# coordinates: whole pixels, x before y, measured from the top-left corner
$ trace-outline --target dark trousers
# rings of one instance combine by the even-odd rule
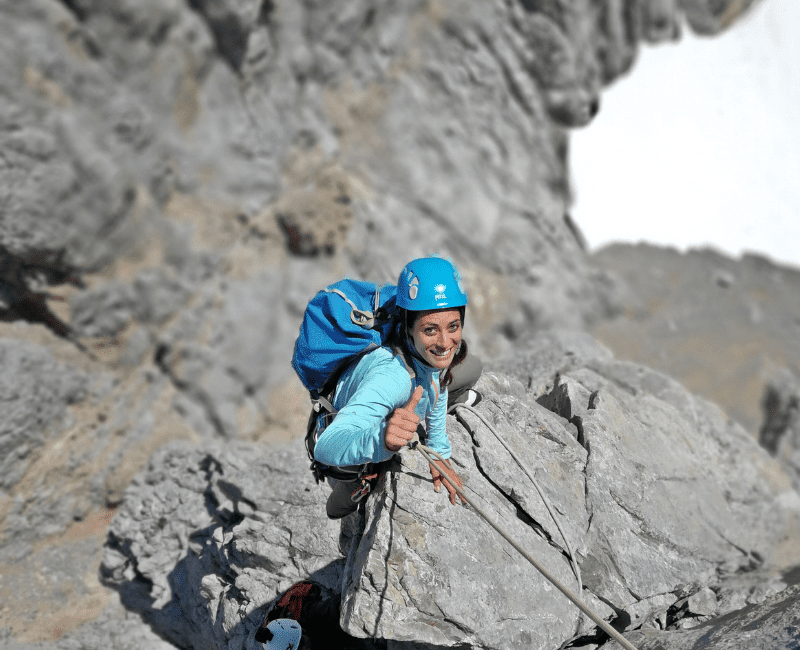
[[[361,487],[361,481],[338,481],[329,478],[328,481],[333,487],[332,491],[327,500],[326,507],[326,512],[329,519],[339,519],[355,511],[358,506],[358,502],[352,500],[351,496],[354,491]]]

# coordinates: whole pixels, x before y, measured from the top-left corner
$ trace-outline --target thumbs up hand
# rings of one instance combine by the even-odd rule
[[[417,429],[420,419],[415,410],[421,398],[423,391],[423,386],[417,386],[408,402],[403,407],[395,409],[389,420],[388,424],[385,431],[385,437],[384,441],[386,448],[393,452],[398,451],[407,444],[412,438],[414,433]]]

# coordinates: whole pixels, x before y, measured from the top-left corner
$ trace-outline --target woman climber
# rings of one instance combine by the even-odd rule
[[[457,269],[447,260],[435,256],[410,261],[400,274],[396,298],[399,315],[389,346],[379,347],[365,354],[339,377],[332,404],[338,411],[335,418],[318,436],[314,450],[314,458],[327,466],[342,467],[370,464],[355,483],[329,479],[333,487],[326,506],[328,518],[338,519],[356,510],[360,499],[367,494],[390,459],[412,440],[414,432],[421,430],[420,436],[430,448],[449,460],[451,449],[445,426],[447,408],[456,401],[474,405],[481,397],[471,388],[480,376],[482,365],[478,358],[469,355],[462,334],[467,299]],[[438,493],[445,473],[459,488],[463,484],[450,464],[436,460],[430,467],[434,488]],[[457,491],[445,480],[451,503],[456,504]]]

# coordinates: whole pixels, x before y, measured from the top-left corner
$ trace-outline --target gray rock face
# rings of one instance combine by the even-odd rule
[[[794,585],[762,600],[760,604],[752,603],[734,612],[684,631],[666,631],[644,630],[631,633],[630,640],[640,650],[691,650],[700,649],[729,650],[746,650],[753,648],[791,649],[798,645],[798,585]],[[604,650],[619,650],[620,646],[615,641],[604,646]]]
[[[52,639],[105,610],[103,625],[88,633],[96,639],[120,620],[96,579],[97,541],[128,483],[155,449],[170,440],[284,440],[302,429],[307,395],[293,379],[288,362],[302,309],[316,290],[345,275],[392,281],[408,258],[433,252],[454,256],[470,291],[469,339],[486,359],[508,349],[529,327],[579,326],[620,309],[609,274],[588,267],[578,226],[569,219],[568,128],[588,124],[598,109],[602,88],[631,67],[640,41],[673,38],[684,14],[696,30],[718,32],[750,4],[746,1],[639,2],[533,1],[376,3],[369,0],[220,0],[119,0],[0,0],[0,356],[5,420],[0,425],[0,573],[11,576],[0,587],[5,637],[22,641]],[[554,499],[581,522],[588,516],[578,503],[556,494]],[[64,647],[96,643],[78,631],[57,642]],[[575,448],[560,461],[564,472],[584,462]],[[49,575],[35,590],[25,576]],[[218,591],[211,580],[198,598]],[[199,639],[184,630],[174,638]]]
[[[76,630],[67,633],[54,640],[28,643],[14,640],[9,628],[0,629],[0,644],[3,650],[106,650],[110,647],[121,650],[140,650],[145,647],[151,650],[174,650],[175,646],[161,638],[148,626],[143,624],[138,614],[126,610],[115,593],[112,601],[96,618]]]
[[[49,436],[65,425],[65,410],[68,405],[81,401],[86,395],[86,376],[77,370],[58,363],[47,350],[31,344],[23,345],[0,339],[0,365],[3,369],[0,379],[0,403],[3,415],[0,421],[0,490],[7,491],[21,479],[36,451],[44,445]]]
[[[0,638],[22,642],[59,639],[80,624],[95,619],[110,607],[111,593],[98,583],[97,569],[108,523],[125,487],[154,449],[175,436],[190,436],[175,415],[169,413],[170,383],[157,373],[129,377],[125,383],[116,379],[112,373],[86,363],[85,357],[67,341],[49,348],[3,337],[0,341],[0,363],[3,369],[0,385],[0,444],[2,448],[2,488],[0,494],[0,600],[3,604]],[[84,631],[77,636],[116,638],[115,623],[129,629],[142,621],[127,618],[119,607],[108,614],[102,627]],[[9,330],[23,334],[34,327],[20,323]]]
[[[125,606],[144,615],[155,629],[179,647],[245,647],[247,637],[263,618],[264,608],[280,591],[309,576],[332,590],[339,590],[344,564],[337,547],[339,524],[327,520],[322,507],[327,489],[313,484],[300,442],[265,455],[258,449],[233,446],[208,449],[175,446],[162,450],[152,458],[147,472],[132,483],[104,553],[102,572],[108,582],[119,588]]]
[[[621,359],[631,360],[673,376],[691,391],[718,404],[756,438],[770,413],[765,413],[762,401],[769,386],[776,387],[782,382],[791,384],[791,374],[800,368],[800,351],[797,315],[800,310],[800,271],[776,264],[758,255],[745,255],[738,260],[704,248],[683,253],[673,249],[640,245],[612,245],[593,255],[592,260],[601,270],[619,281],[618,303],[624,307],[613,319],[597,321],[589,330]]]
[[[407,259],[432,252],[450,254],[460,264],[475,299],[476,339],[519,334],[528,325],[579,325],[614,307],[603,282],[587,267],[568,210],[570,198],[566,127],[587,125],[598,110],[602,87],[630,69],[640,41],[673,38],[684,11],[695,29],[716,33],[751,5],[750,1],[639,2],[630,10],[621,2],[606,2],[601,10],[586,1],[376,4],[367,0],[273,2],[232,0],[188,2],[35,0],[1,3],[0,92],[6,100],[0,116],[0,203],[0,259],[38,263],[51,274],[86,274],[118,264],[102,300],[114,319],[87,307],[92,298],[75,297],[76,326],[89,339],[120,333],[126,342],[136,334],[123,326],[138,321],[163,322],[171,312],[154,306],[170,291],[123,270],[133,261],[145,272],[176,261],[166,242],[176,230],[190,258],[214,249],[218,256],[211,275],[181,287],[170,311],[179,309],[188,292],[212,290],[229,299],[223,280],[233,278],[260,287],[266,274],[274,286],[283,286],[297,274],[296,259],[313,258],[319,270],[314,281],[272,307],[271,313],[292,314],[291,302],[307,300],[319,288],[345,274],[393,280]],[[292,335],[275,330],[275,350],[288,350]],[[131,282],[140,298],[131,311]],[[203,320],[214,321],[214,306],[208,306]],[[217,414],[229,435],[231,418]],[[286,380],[276,376],[267,382],[272,389]]]
[[[0,168],[0,194],[4,208],[0,228],[0,247],[25,259],[40,251],[62,252],[67,267],[90,269],[116,255],[123,238],[121,230],[135,203],[135,182],[112,154],[119,152],[96,122],[114,119],[103,110],[122,94],[114,91],[114,79],[100,61],[100,52],[81,30],[63,2],[44,1],[21,4],[6,1],[2,6],[2,75],[3,108],[0,117],[0,147],[4,151]]]
[[[417,452],[405,451],[397,468],[384,476],[363,510],[336,524],[323,517],[327,487],[312,485],[301,445],[296,444],[253,460],[251,450],[233,448],[211,451],[174,448],[155,455],[147,472],[133,483],[112,526],[102,568],[106,582],[119,590],[126,605],[144,613],[156,630],[182,647],[244,648],[270,600],[292,583],[309,576],[342,595],[341,627],[353,637],[389,640],[398,647],[556,648],[573,639],[593,637],[592,624],[469,507],[454,507],[432,490],[427,464]],[[720,575],[742,575],[766,565],[800,521],[800,499],[778,466],[755,441],[714,406],[694,396],[667,377],[633,364],[620,362],[586,336],[552,335],[537,338],[509,364],[521,369],[513,375],[487,371],[477,387],[485,394],[479,409],[532,472],[558,514],[577,554],[583,578],[583,600],[622,629],[630,630],[684,617],[710,616],[721,609],[716,596],[737,592],[730,582],[725,592]],[[535,490],[498,441],[471,412],[447,418],[454,462],[469,494],[562,583],[577,589],[563,540]],[[544,360],[534,353],[543,347],[551,352]]]

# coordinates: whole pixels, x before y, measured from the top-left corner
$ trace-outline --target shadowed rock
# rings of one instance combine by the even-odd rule
[[[640,650],[713,650],[721,647],[727,650],[748,650],[752,648],[791,648],[796,646],[798,637],[797,619],[800,614],[798,599],[800,588],[795,584],[762,600],[760,604],[752,603],[739,610],[701,624],[687,631],[667,631],[645,630],[632,633],[628,638]],[[603,650],[620,650],[620,645],[611,641]]]

